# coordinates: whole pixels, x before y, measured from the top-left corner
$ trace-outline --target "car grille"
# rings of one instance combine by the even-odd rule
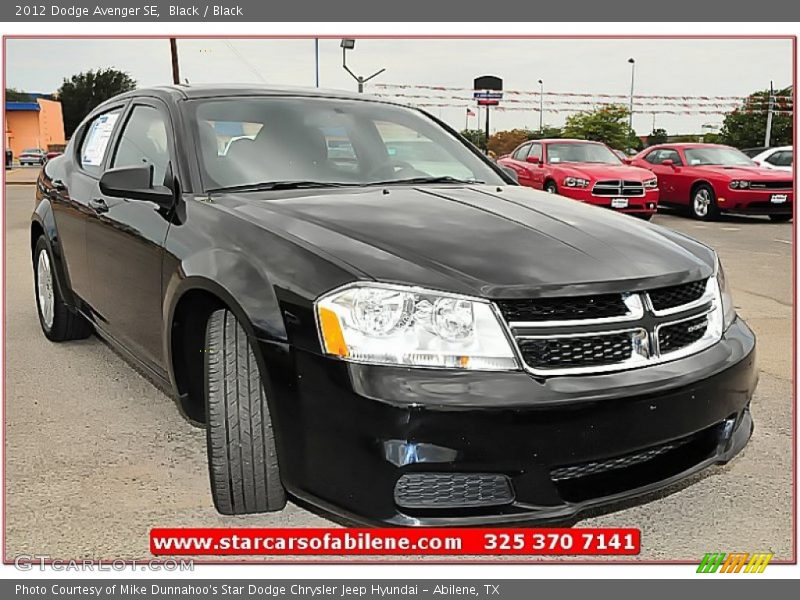
[[[751,189],[778,190],[792,190],[792,180],[785,180],[783,181],[753,181],[749,184]]]
[[[658,329],[658,342],[660,353],[666,353],[673,352],[698,341],[705,335],[708,325],[708,317],[705,315],[697,318],[663,326]]]
[[[402,475],[395,485],[394,498],[397,505],[404,508],[419,509],[446,508],[472,508],[510,504],[515,498],[509,478],[501,474],[479,473],[423,473],[409,473]]]
[[[696,301],[702,297],[705,291],[706,282],[702,280],[682,285],[671,286],[650,291],[649,295],[653,308],[658,311],[667,310]]]
[[[497,304],[505,318],[509,321],[527,321],[531,322],[550,321],[562,321],[578,319],[593,319],[622,316],[628,313],[628,309],[625,304],[621,294],[606,294],[594,296],[554,299],[550,298],[500,301]]]
[[[604,366],[618,363],[630,358],[633,350],[633,345],[630,332],[625,333],[542,339],[520,339],[518,343],[524,362],[534,368],[549,369],[571,367],[581,367]]]
[[[718,317],[720,308],[712,287],[708,286],[708,280],[699,280],[683,284],[659,288],[644,292],[523,300],[502,300],[495,302],[515,341],[519,355],[527,369],[538,375],[586,374],[634,368],[681,357],[701,350],[716,342],[717,329],[709,328],[711,316]]]
[[[623,180],[603,180],[595,183],[592,190],[592,194],[596,196],[633,197],[645,196],[645,192],[643,182],[639,181]]]

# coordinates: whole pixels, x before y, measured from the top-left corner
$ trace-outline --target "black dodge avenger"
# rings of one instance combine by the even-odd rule
[[[599,208],[524,188],[441,121],[422,111],[347,93],[275,88],[174,86],[143,89],[115,97],[95,109],[76,130],[64,155],[47,162],[39,179],[30,236],[41,329],[52,342],[98,334],[173,396],[189,419],[206,425],[212,497],[220,513],[237,514],[281,510],[288,495],[349,522],[417,526],[572,521],[589,508],[652,492],[735,455],[746,445],[753,427],[749,406],[756,382],[754,335],[734,310],[722,266],[713,250],[681,234]]]

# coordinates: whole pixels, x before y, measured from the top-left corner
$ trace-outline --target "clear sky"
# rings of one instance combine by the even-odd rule
[[[680,96],[744,96],[753,91],[768,88],[771,79],[778,89],[792,84],[792,46],[790,40],[638,39],[600,40],[562,39],[515,40],[457,39],[360,39],[348,56],[348,65],[357,73],[365,76],[382,67],[388,70],[373,81],[390,84],[440,85],[469,88],[477,75],[491,74],[503,77],[506,90],[538,90],[542,78],[545,91],[554,92],[629,95],[632,71],[628,59],[635,58],[635,90],[637,94]],[[6,86],[28,91],[53,92],[67,76],[93,68],[112,67],[127,71],[141,87],[172,82],[168,40],[92,39],[58,40],[11,39],[7,41]],[[313,39],[262,40],[232,39],[187,39],[178,41],[182,77],[193,83],[229,82],[315,86],[315,59]],[[342,53],[337,39],[320,40],[320,81],[321,87],[355,89],[355,83],[341,68]],[[704,125],[721,125],[722,115],[672,115],[661,113],[655,115],[656,125],[674,133],[700,132]],[[539,113],[527,110],[494,113],[492,128],[538,127]],[[640,135],[651,131],[654,111],[681,108],[671,103],[650,107],[640,106],[635,109],[634,127]],[[562,125],[568,113],[548,111],[548,107],[577,107],[564,101],[581,97],[545,96],[544,124]],[[465,108],[429,108],[454,126],[465,127]],[[522,97],[538,107],[538,94]],[[408,90],[403,93],[440,95],[444,93]],[[464,107],[466,100],[448,98],[448,102]],[[369,83],[367,92],[387,92]],[[469,126],[476,127],[477,119],[472,117]],[[406,99],[409,103],[426,101]],[[449,96],[466,94],[448,92]]]

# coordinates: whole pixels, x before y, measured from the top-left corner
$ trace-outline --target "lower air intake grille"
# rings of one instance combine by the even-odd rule
[[[670,325],[662,326],[658,331],[658,340],[660,353],[663,354],[680,349],[693,343],[701,339],[704,335],[708,326],[708,317],[704,315],[698,318],[684,321]]]
[[[469,473],[409,473],[402,475],[395,486],[394,497],[397,505],[404,508],[419,509],[452,508],[472,508],[503,505],[510,504],[515,499],[511,484],[507,476],[499,474]]]
[[[626,468],[652,460],[689,442],[693,438],[688,438],[647,449],[643,451],[601,461],[589,462],[571,466],[561,467],[551,470],[551,479],[556,482],[576,479],[604,473],[610,471]]]
[[[706,285],[706,280],[701,280],[690,283],[656,289],[648,292],[652,305],[655,310],[665,310],[693,302],[702,297],[705,291]]]
[[[517,341],[525,363],[534,368],[543,369],[551,369],[602,366],[620,363],[631,357],[633,351],[632,332],[595,335],[590,336],[537,339],[518,338]]]

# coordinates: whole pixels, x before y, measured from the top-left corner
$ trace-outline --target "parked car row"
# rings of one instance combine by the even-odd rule
[[[649,147],[632,158],[623,158],[603,143],[570,139],[545,139],[524,142],[508,155],[498,158],[498,164],[515,174],[520,184],[595,205],[602,206],[649,220],[656,211],[658,204],[687,208],[693,217],[702,220],[716,219],[722,212],[766,215],[775,221],[789,221],[793,211],[792,147],[770,148],[750,157],[732,147],[701,143],[663,144]]]
[[[49,160],[63,154],[59,151],[46,151],[40,148],[29,148],[22,151],[18,158],[20,166],[39,166],[43,165]],[[5,161],[7,169],[11,167],[13,160],[13,154],[11,150],[7,148]]]

